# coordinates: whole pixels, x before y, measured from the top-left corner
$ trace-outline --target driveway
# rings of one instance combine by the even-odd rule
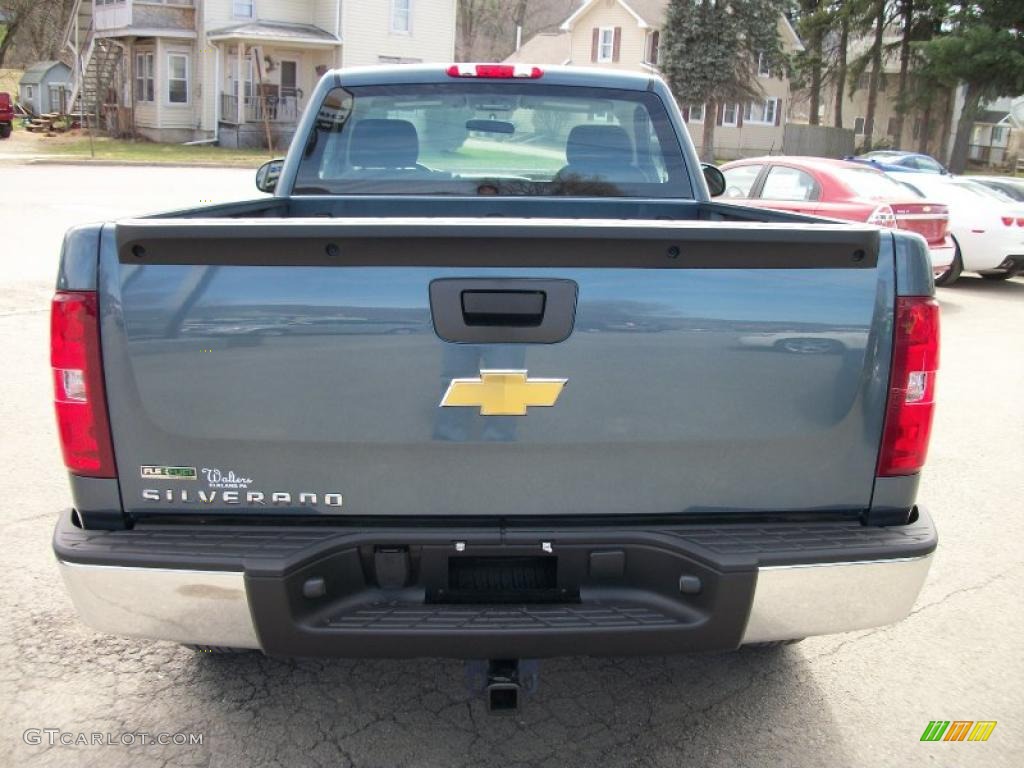
[[[50,398],[47,308],[62,232],[73,223],[252,195],[251,171],[5,165],[0,217],[0,340],[4,365],[0,418],[0,518],[6,571],[0,585],[0,765],[9,766],[445,766],[666,766],[896,766],[1012,766],[1024,752],[1024,621],[1021,596],[1024,573],[1024,407],[1024,279],[995,283],[969,277],[942,292],[944,345],[935,437],[920,496],[937,520],[941,541],[932,572],[913,614],[899,625],[803,642],[779,649],[641,659],[567,658],[543,662],[539,691],[517,717],[491,717],[465,692],[459,662],[277,660],[254,654],[232,657],[195,654],[171,643],[105,637],[78,623],[58,578],[49,543],[56,512],[70,503],[55,436]],[[26,743],[26,728],[108,734],[201,733],[201,746],[103,744],[71,746]],[[919,736],[934,719],[997,720],[998,725],[986,743],[922,743]]]

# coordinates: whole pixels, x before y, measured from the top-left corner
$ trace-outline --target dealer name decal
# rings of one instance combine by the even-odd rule
[[[246,489],[253,482],[251,478],[240,476],[236,474],[233,470],[225,472],[218,468],[211,468],[203,467],[202,472],[205,480],[211,488],[228,489]]]

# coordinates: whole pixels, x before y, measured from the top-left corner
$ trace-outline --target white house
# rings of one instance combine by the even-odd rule
[[[225,145],[263,144],[268,124],[278,147],[285,145],[320,75],[330,68],[369,64],[454,60],[456,0],[79,0],[66,35],[67,44],[78,62],[71,101],[111,130],[123,134],[134,133],[161,142],[180,142],[216,138]]]

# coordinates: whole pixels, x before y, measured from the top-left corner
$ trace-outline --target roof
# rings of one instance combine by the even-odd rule
[[[207,36],[211,40],[253,40],[257,41],[302,43],[317,45],[337,45],[341,42],[338,37],[319,27],[309,24],[263,21],[252,21],[209,31]]]
[[[567,32],[557,32],[555,33],[540,33],[527,40],[520,48],[504,60],[508,62],[525,62],[537,64],[566,64],[571,54],[571,34]]]
[[[516,87],[527,84],[613,88],[628,90],[649,90],[653,83],[664,88],[650,74],[633,70],[575,66],[544,65],[542,78],[538,80],[518,78],[484,79],[477,81],[492,84],[496,87]],[[458,83],[469,84],[475,81],[470,78],[453,78],[447,74],[447,65],[443,63],[432,64],[373,65],[335,69],[329,76],[337,80],[343,80],[347,86]]]
[[[664,0],[628,0],[625,4],[650,27],[660,29],[664,24],[665,15],[668,2]]]
[[[791,155],[771,155],[745,158],[724,164],[723,167],[735,165],[772,162],[817,169],[839,169],[843,168],[880,173],[883,171],[868,165],[841,159],[813,156]]]
[[[62,62],[54,60],[38,62],[27,68],[19,82],[19,85],[31,85],[41,83],[53,68],[57,67],[61,67],[70,73],[70,68]]]
[[[632,15],[637,21],[638,26],[642,28],[661,28],[664,23],[667,0],[616,0],[616,2]],[[561,30],[570,30],[580,18],[594,8],[596,4],[603,0],[586,0],[561,26]]]
[[[1005,110],[984,110],[975,120],[976,123],[997,124],[1007,120],[1009,116],[1009,112]]]

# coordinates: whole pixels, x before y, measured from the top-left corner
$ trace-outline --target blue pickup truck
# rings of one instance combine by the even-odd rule
[[[256,179],[269,198],[75,228],[66,236],[51,320],[55,404],[74,505],[59,515],[52,547],[81,619],[104,632],[170,640],[204,649],[258,649],[273,655],[376,657],[440,656],[479,660],[494,709],[515,707],[522,678],[518,660],[569,654],[660,654],[779,642],[887,624],[907,615],[925,579],[937,541],[934,525],[915,499],[929,436],[938,353],[938,315],[926,242],[912,234],[714,202],[722,175],[700,164],[670,91],[656,76],[582,69],[462,64],[340,70],[322,77],[285,159],[264,166]]]

